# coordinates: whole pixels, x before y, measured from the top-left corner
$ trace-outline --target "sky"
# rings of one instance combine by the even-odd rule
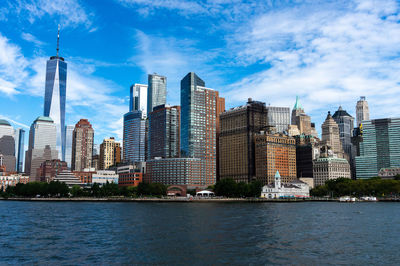
[[[27,130],[34,120],[43,113],[46,59],[56,54],[57,24],[61,24],[60,43],[60,54],[68,62],[66,124],[74,125],[82,118],[88,119],[95,129],[95,143],[101,143],[104,138],[112,136],[122,140],[122,117],[128,110],[130,84],[138,83],[147,84],[147,74],[156,73],[167,76],[167,104],[180,104],[180,81],[188,72],[195,71],[205,82],[207,87],[217,90],[226,98],[226,109],[244,104],[249,97],[272,106],[293,107],[297,94],[306,113],[310,115],[319,132],[328,111],[334,112],[340,105],[355,117],[355,105],[360,96],[366,96],[370,109],[370,119],[400,116],[399,100],[400,96],[400,26],[399,1],[384,0],[309,1],[215,0],[193,1],[185,0],[2,0],[0,4],[0,117],[9,121],[17,128],[21,127]]]

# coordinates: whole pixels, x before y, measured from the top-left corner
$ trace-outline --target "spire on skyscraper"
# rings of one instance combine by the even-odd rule
[[[57,49],[56,47],[57,53],[56,55],[58,58],[59,54],[59,38],[60,28],[60,24],[58,24],[58,28],[57,41]]]

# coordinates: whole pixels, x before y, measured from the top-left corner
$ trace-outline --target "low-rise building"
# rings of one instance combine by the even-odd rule
[[[313,167],[314,185],[319,186],[324,185],[327,180],[335,179],[340,178],[351,178],[350,166],[347,160],[342,158],[338,158],[333,156],[327,157],[321,157],[313,161]]]
[[[19,183],[21,183],[25,184],[29,182],[29,176],[25,176],[21,174],[12,174],[8,175],[0,175],[0,190],[1,190],[5,191],[8,186],[14,186]]]
[[[42,163],[41,164],[37,172],[40,178],[41,183],[42,182],[50,182],[53,180],[55,176],[63,171],[69,170],[68,169],[67,162],[59,160],[60,159],[54,159],[52,160],[47,160]]]
[[[378,174],[378,176],[382,178],[383,179],[392,179],[396,177],[396,176],[400,176],[400,167],[391,167],[389,168],[381,168]]]
[[[118,185],[121,187],[128,186],[132,186],[136,187],[137,186],[143,181],[143,176],[145,172],[145,167],[146,163],[144,162],[138,162],[134,164],[130,164],[117,167],[117,173],[119,176]]]
[[[97,171],[97,172],[92,174],[92,181],[93,185],[95,183],[102,185],[107,183],[113,183],[118,184],[119,175],[114,171],[107,170],[103,170],[101,171]]]
[[[309,197],[309,185],[299,180],[297,180],[287,183],[281,183],[281,177],[278,170],[274,178],[274,183],[263,186],[261,194],[262,198],[274,199],[281,198],[302,198]]]
[[[82,183],[87,184],[91,184],[92,182],[92,175],[97,172],[96,171],[95,168],[86,168],[82,170],[84,171],[74,171],[73,174],[78,178],[79,178]]]
[[[55,176],[53,181],[57,181],[63,183],[64,183],[69,187],[71,188],[72,187],[75,185],[82,186],[84,185],[72,172],[68,171],[62,171],[62,172],[58,174]]]

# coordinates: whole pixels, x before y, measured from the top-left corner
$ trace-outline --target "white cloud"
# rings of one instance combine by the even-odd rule
[[[32,34],[23,32],[21,35],[21,38],[36,45],[37,46],[41,46],[45,43],[39,40],[33,35]]]
[[[23,123],[21,123],[12,119],[11,118],[0,114],[0,119],[4,119],[18,126],[23,127],[27,129],[31,128],[27,125]]]

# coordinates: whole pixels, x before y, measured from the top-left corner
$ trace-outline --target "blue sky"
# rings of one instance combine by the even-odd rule
[[[243,104],[249,97],[276,106],[293,106],[296,94],[300,96],[303,107],[317,125],[318,132],[328,110],[335,111],[340,105],[354,116],[356,102],[361,95],[366,96],[370,106],[371,118],[393,117],[400,116],[398,104],[400,93],[400,18],[398,1],[262,1],[216,0],[200,1],[178,0],[113,0],[105,1],[87,0],[3,0],[0,4],[0,116],[19,126],[28,127],[36,117],[43,113],[43,102],[46,59],[55,54],[57,25],[61,23],[60,53],[68,63],[67,98],[67,125],[73,125],[81,118],[87,118],[94,125],[96,144],[108,136],[122,137],[122,116],[128,109],[129,86],[134,83],[147,83],[147,74],[155,72],[167,76],[168,104],[179,104],[180,81],[189,71],[194,71],[206,82],[206,86],[220,91],[228,108]]]

